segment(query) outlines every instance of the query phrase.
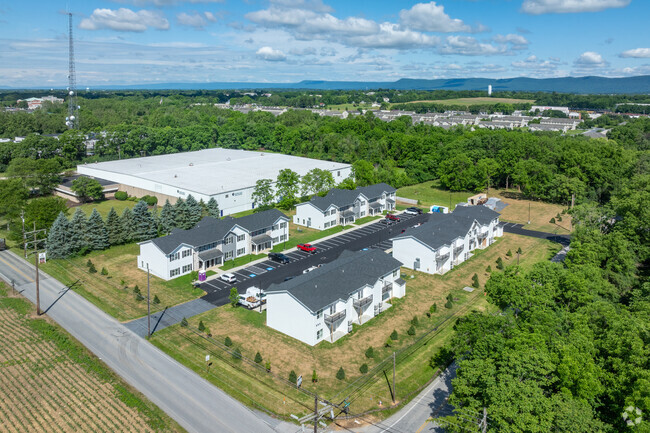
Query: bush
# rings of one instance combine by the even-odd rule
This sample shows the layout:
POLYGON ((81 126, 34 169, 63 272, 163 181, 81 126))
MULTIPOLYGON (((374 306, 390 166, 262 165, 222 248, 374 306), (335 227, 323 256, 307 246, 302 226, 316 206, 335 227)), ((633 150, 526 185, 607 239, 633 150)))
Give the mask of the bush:
POLYGON ((142 202, 143 200, 149 206, 153 206, 157 204, 158 200, 157 197, 149 195, 146 195, 141 198, 142 202))
POLYGON ((138 293, 136 294, 135 295, 135 299, 136 301, 140 301, 144 300, 144 296, 143 298, 142 294, 138 293))
POLYGON ((503 261, 501 257, 499 257, 496 261, 496 265, 497 269, 502 270, 504 269, 504 266, 503 261))
POLYGON ((314 383, 318 382, 318 377, 315 369, 314 368, 312 375, 312 382, 314 383))
POLYGON ((154 295, 153 302, 154 305, 160 304, 160 300, 157 295, 154 295))
POLYGON ((418 315, 414 316, 410 323, 414 326, 418 326, 419 324, 419 320, 417 316, 418 315))
POLYGON ((520 246, 517 250, 517 254, 521 255, 522 253, 523 255, 523 252, 520 246))
POLYGON ((549 222, 549 223, 553 224, 557 223, 556 222, 555 218, 551 218, 549 222))
POLYGON ((384 348, 385 347, 387 348, 392 347, 393 342, 392 341, 389 337, 384 344, 384 348))
POLYGON ((121 201, 123 201, 127 199, 128 197, 128 193, 124 191, 116 191, 114 195, 115 199, 121 201))
POLYGON ((556 218, 558 222, 561 222, 562 221, 562 217, 560 216, 559 216, 556 218))
POLYGON ((511 250, 509 249, 506 254, 507 255, 505 256, 512 257, 513 254, 511 250))
POLYGON ((125 286, 125 280, 123 279, 120 280, 120 285, 123 286, 125 286))
POLYGON ((269 372, 271 371, 271 363, 270 361, 266 361, 265 366, 266 371, 269 372))
POLYGON ((243 357, 242 356, 241 352, 239 348, 235 348, 232 354, 232 357, 237 360, 239 360, 243 357))
POLYGON ((186 318, 184 316, 180 323, 181 328, 182 327, 186 327, 188 326, 188 322, 186 318))
POLYGON ((437 310, 437 303, 433 303, 435 304, 432 304, 429 310, 431 314, 435 313, 437 310))
POLYGON ((336 374, 336 378, 339 380, 344 380, 345 378, 345 372, 343 368, 341 366, 340 368, 336 374))
POLYGON ((203 322, 202 321, 201 319, 198 326, 198 330, 202 332, 205 330, 205 326, 203 322))
POLYGON ((257 364, 261 363, 263 359, 262 358, 261 354, 258 351, 255 356, 254 360, 257 364))
POLYGON ((139 294, 141 293, 139 288, 138 285, 136 285, 133 290, 134 295, 135 294, 139 294))
POLYGON ((480 284, 479 281, 478 275, 475 273, 472 278, 472 287, 477 288, 478 288, 480 284))
POLYGON ((289 382, 293 383, 291 384, 296 384, 297 380, 297 375, 294 370, 291 370, 288 377, 289 382))
POLYGON ((398 334, 396 330, 392 330, 394 331, 390 334, 390 339, 394 341, 397 340, 398 340, 398 334))
POLYGON ((94 265, 94 264, 91 263, 90 267, 89 268, 89 272, 92 273, 97 273, 97 271, 94 265))
POLYGON ((101 274, 102 275, 107 276, 108 274, 108 272, 106 268, 104 267, 102 267, 101 274))
POLYGON ((453 308, 453 302, 450 300, 448 300, 445 304, 445 308, 449 309, 453 308))
POLYGON ((366 350, 365 355, 368 358, 373 358, 374 356, 374 351, 373 347, 370 347, 366 350))
POLYGON ((362 374, 366 374, 368 371, 368 365, 365 363, 361 365, 359 370, 362 374))
POLYGON ((491 273, 492 271, 492 269, 490 265, 488 265, 485 271, 488 273, 491 273))
POLYGON ((191 281, 195 281, 198 280, 198 271, 195 270, 190 272, 190 279, 191 281))
POLYGON ((224 342, 224 343, 227 347, 231 347, 232 345, 233 344, 231 339, 229 338, 231 337, 226 336, 224 342))
POLYGON ((408 330, 407 329, 407 334, 411 336, 414 336, 416 332, 415 329, 415 328, 412 324, 408 330))
POLYGON ((93 263, 89 258, 88 261, 87 260, 86 265, 87 267, 91 267, 93 264, 93 263))

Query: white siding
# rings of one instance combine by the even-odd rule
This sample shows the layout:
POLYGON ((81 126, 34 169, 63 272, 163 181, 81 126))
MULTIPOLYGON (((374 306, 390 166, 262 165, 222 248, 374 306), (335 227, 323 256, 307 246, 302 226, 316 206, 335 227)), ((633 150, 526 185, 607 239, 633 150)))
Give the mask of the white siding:
POLYGON ((294 224, 321 230, 325 229, 324 225, 326 221, 337 220, 337 215, 329 215, 329 210, 326 217, 322 211, 309 203, 305 203, 296 206, 296 215, 294 215, 293 220, 294 224))
POLYGON ((317 320, 315 315, 306 308, 290 295, 286 293, 267 293, 267 326, 268 326, 312 346, 317 343, 316 338, 318 329, 324 329, 324 337, 329 335, 323 323, 323 319, 317 320))

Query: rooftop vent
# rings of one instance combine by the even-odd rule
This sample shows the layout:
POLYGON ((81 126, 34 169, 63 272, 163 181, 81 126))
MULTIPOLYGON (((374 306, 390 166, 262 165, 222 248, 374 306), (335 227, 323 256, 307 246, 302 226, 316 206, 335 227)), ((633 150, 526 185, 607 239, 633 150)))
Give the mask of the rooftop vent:
POLYGON ((193 163, 189 163, 189 166, 193 166, 193 163))

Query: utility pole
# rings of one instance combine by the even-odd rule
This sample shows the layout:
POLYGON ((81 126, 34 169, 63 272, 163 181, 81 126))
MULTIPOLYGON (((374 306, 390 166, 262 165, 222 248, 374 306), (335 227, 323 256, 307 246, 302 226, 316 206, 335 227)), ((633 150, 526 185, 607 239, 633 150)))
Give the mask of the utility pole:
POLYGON ((26 235, 25 232, 25 225, 24 210, 21 210, 22 230, 23 235, 24 253, 24 257, 26 260, 27 256, 26 235))
POLYGON ((528 224, 530 224, 531 216, 531 204, 529 201, 529 211, 528 224))
POLYGON ((36 230, 36 226, 34 221, 34 230, 24 235, 33 235, 34 239, 31 241, 27 242, 25 237, 25 249, 27 248, 27 244, 32 243, 34 244, 34 249, 33 253, 35 257, 35 276, 36 298, 36 309, 37 315, 41 316, 40 303, 40 298, 39 275, 39 257, 38 244, 46 239, 38 239, 37 235, 41 233, 46 233, 45 229, 36 230))
POLYGON ((396 370, 396 356, 394 351, 393 353, 393 382, 392 380, 393 391, 392 395, 393 399, 393 404, 395 404, 396 400, 396 390, 395 386, 396 370))
POLYGON ((486 433, 487 431, 487 410, 484 406, 483 411, 483 417, 479 425, 480 428, 482 433, 486 433))
POLYGON ((147 339, 149 339, 151 334, 150 327, 150 278, 149 265, 147 262, 147 316, 148 328, 147 339))
POLYGON ((314 416, 314 433, 317 433, 318 429, 318 420, 319 416, 318 411, 318 398, 317 393, 315 397, 314 416))

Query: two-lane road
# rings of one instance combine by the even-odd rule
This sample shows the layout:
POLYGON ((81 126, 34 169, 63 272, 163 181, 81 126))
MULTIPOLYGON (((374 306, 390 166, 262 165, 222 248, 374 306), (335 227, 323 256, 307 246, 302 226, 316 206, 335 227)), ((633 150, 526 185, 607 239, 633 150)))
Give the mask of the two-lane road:
MULTIPOLYGON (((41 309, 76 338, 127 382, 156 404, 190 432, 202 433, 211 432, 271 432, 275 431, 258 414, 250 410, 205 380, 129 330, 76 293, 49 276, 41 273, 40 284, 41 309)), ((14 282, 16 289, 33 302, 35 301, 34 267, 10 251, 0 251, 0 276, 9 283, 14 282)))

